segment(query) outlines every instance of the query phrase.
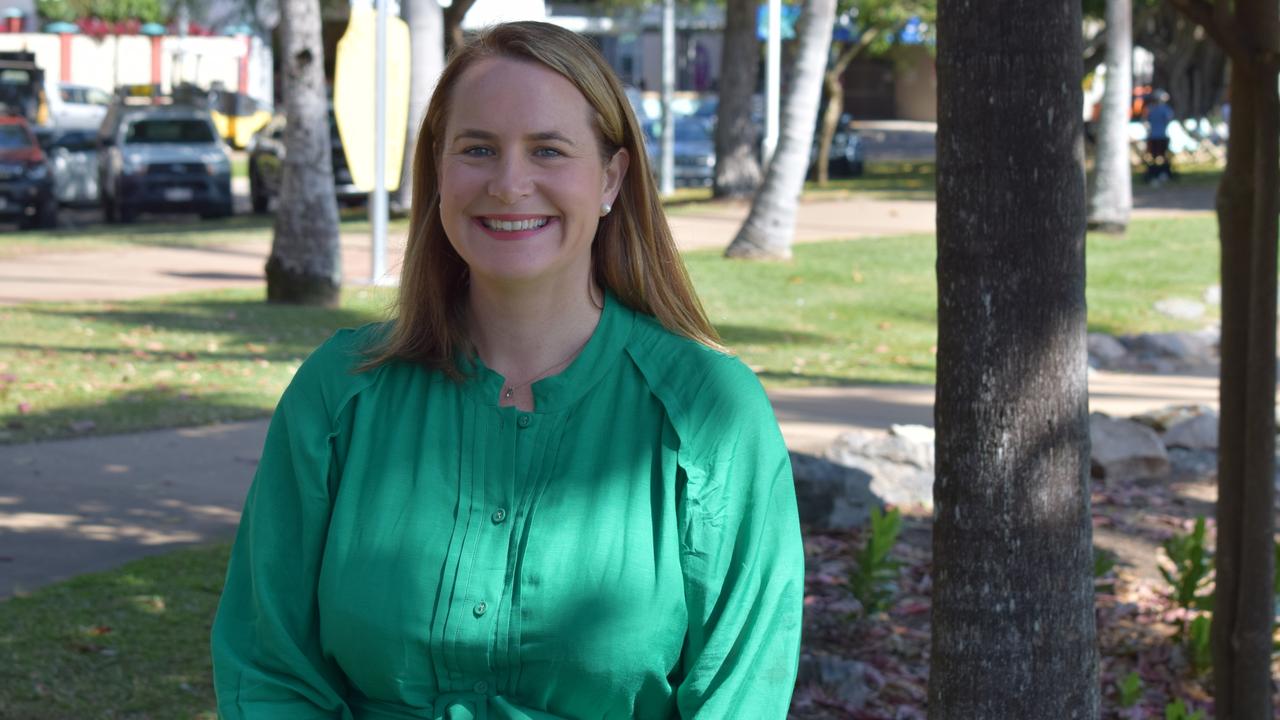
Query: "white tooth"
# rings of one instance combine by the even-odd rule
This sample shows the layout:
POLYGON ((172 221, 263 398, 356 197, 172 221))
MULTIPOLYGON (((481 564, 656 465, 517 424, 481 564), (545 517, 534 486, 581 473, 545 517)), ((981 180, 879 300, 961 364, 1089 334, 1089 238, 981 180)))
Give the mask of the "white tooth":
POLYGON ((492 229, 503 231, 517 231, 533 229, 541 227, 546 224, 547 220, 543 218, 517 221, 486 220, 485 224, 492 229))

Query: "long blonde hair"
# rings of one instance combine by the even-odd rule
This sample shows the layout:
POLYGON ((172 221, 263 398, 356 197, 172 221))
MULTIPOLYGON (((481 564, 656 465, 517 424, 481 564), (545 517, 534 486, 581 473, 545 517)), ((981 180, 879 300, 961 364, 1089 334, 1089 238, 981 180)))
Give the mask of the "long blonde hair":
POLYGON ((453 52, 439 79, 418 133, 413 162, 412 206, 410 232, 402 267, 394 324, 381 343, 370 349, 364 370, 395 359, 410 360, 460 378, 457 358, 471 351, 466 330, 467 266, 448 241, 440 218, 439 163, 454 88, 467 69, 482 59, 498 57, 537 63, 555 71, 574 84, 594 110, 594 123, 605 160, 624 147, 630 155, 628 170, 611 212, 600 220, 592 248, 592 273, 598 285, 613 292, 630 309, 655 317, 667 330, 719 350, 723 348, 694 291, 678 252, 655 187, 637 121, 619 81, 595 47, 575 33, 544 22, 513 22, 490 27, 453 52))

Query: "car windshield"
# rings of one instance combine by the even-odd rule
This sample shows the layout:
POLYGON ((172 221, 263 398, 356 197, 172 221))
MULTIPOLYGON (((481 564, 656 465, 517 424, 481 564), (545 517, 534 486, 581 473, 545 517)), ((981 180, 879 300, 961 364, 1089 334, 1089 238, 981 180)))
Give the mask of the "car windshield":
MULTIPOLYGON (((709 141, 712 140, 711 127, 707 122, 694 119, 678 118, 675 123, 675 131, 674 140, 684 142, 709 141)), ((660 137, 661 121, 654 121, 645 128, 650 142, 658 142, 660 137)))
POLYGON ((130 125, 125 142, 136 143, 214 143, 214 135, 209 123, 192 119, 156 119, 154 120, 139 120, 130 125))
POLYGON ((27 132, 19 125, 0 125, 0 149, 8 150, 15 149, 23 149, 32 147, 31 139, 27 132))

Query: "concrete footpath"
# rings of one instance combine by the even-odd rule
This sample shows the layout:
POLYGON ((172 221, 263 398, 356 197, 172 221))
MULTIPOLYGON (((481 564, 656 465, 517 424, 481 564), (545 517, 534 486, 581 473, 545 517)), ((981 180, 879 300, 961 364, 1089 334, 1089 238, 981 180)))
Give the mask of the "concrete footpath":
MULTIPOLYGON (((21 445, 0 446, 0 599, 81 573, 109 569, 132 559, 189 544, 229 538, 235 529, 243 499, 259 456, 267 421, 258 421, 21 445)), ((259 287, 267 248, 250 243, 204 250, 141 247, 109 252, 40 254, 0 260, 0 303, 130 298, 215 287, 259 287)), ((789 447, 801 452, 818 452, 841 432, 853 428, 885 428, 894 423, 932 424, 933 387, 868 385, 855 387, 782 389, 769 393, 789 447)), ((856 199, 807 202, 801 210, 798 236, 801 241, 933 231, 934 204, 930 201, 856 199)), ((1090 383, 1092 409, 1126 415, 1174 403, 1217 404, 1217 378, 1190 376, 1146 376, 1096 373, 1090 383)), ((681 247, 724 247, 746 215, 746 203, 678 213, 670 219, 681 247)), ((368 278, 367 238, 344 237, 348 280, 368 278)), ((1140 210, 1140 214, 1203 212, 1212 192, 1200 192, 1167 208, 1140 210)))

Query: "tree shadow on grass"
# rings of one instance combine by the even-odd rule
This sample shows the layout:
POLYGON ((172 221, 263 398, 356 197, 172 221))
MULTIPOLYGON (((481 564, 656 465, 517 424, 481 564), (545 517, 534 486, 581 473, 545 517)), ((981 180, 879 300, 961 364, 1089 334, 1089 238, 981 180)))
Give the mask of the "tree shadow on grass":
POLYGON ((828 336, 810 332, 791 330, 780 330, 766 327, 729 324, 718 324, 716 328, 725 344, 731 347, 750 344, 788 344, 805 345, 834 344, 834 340, 828 336))

